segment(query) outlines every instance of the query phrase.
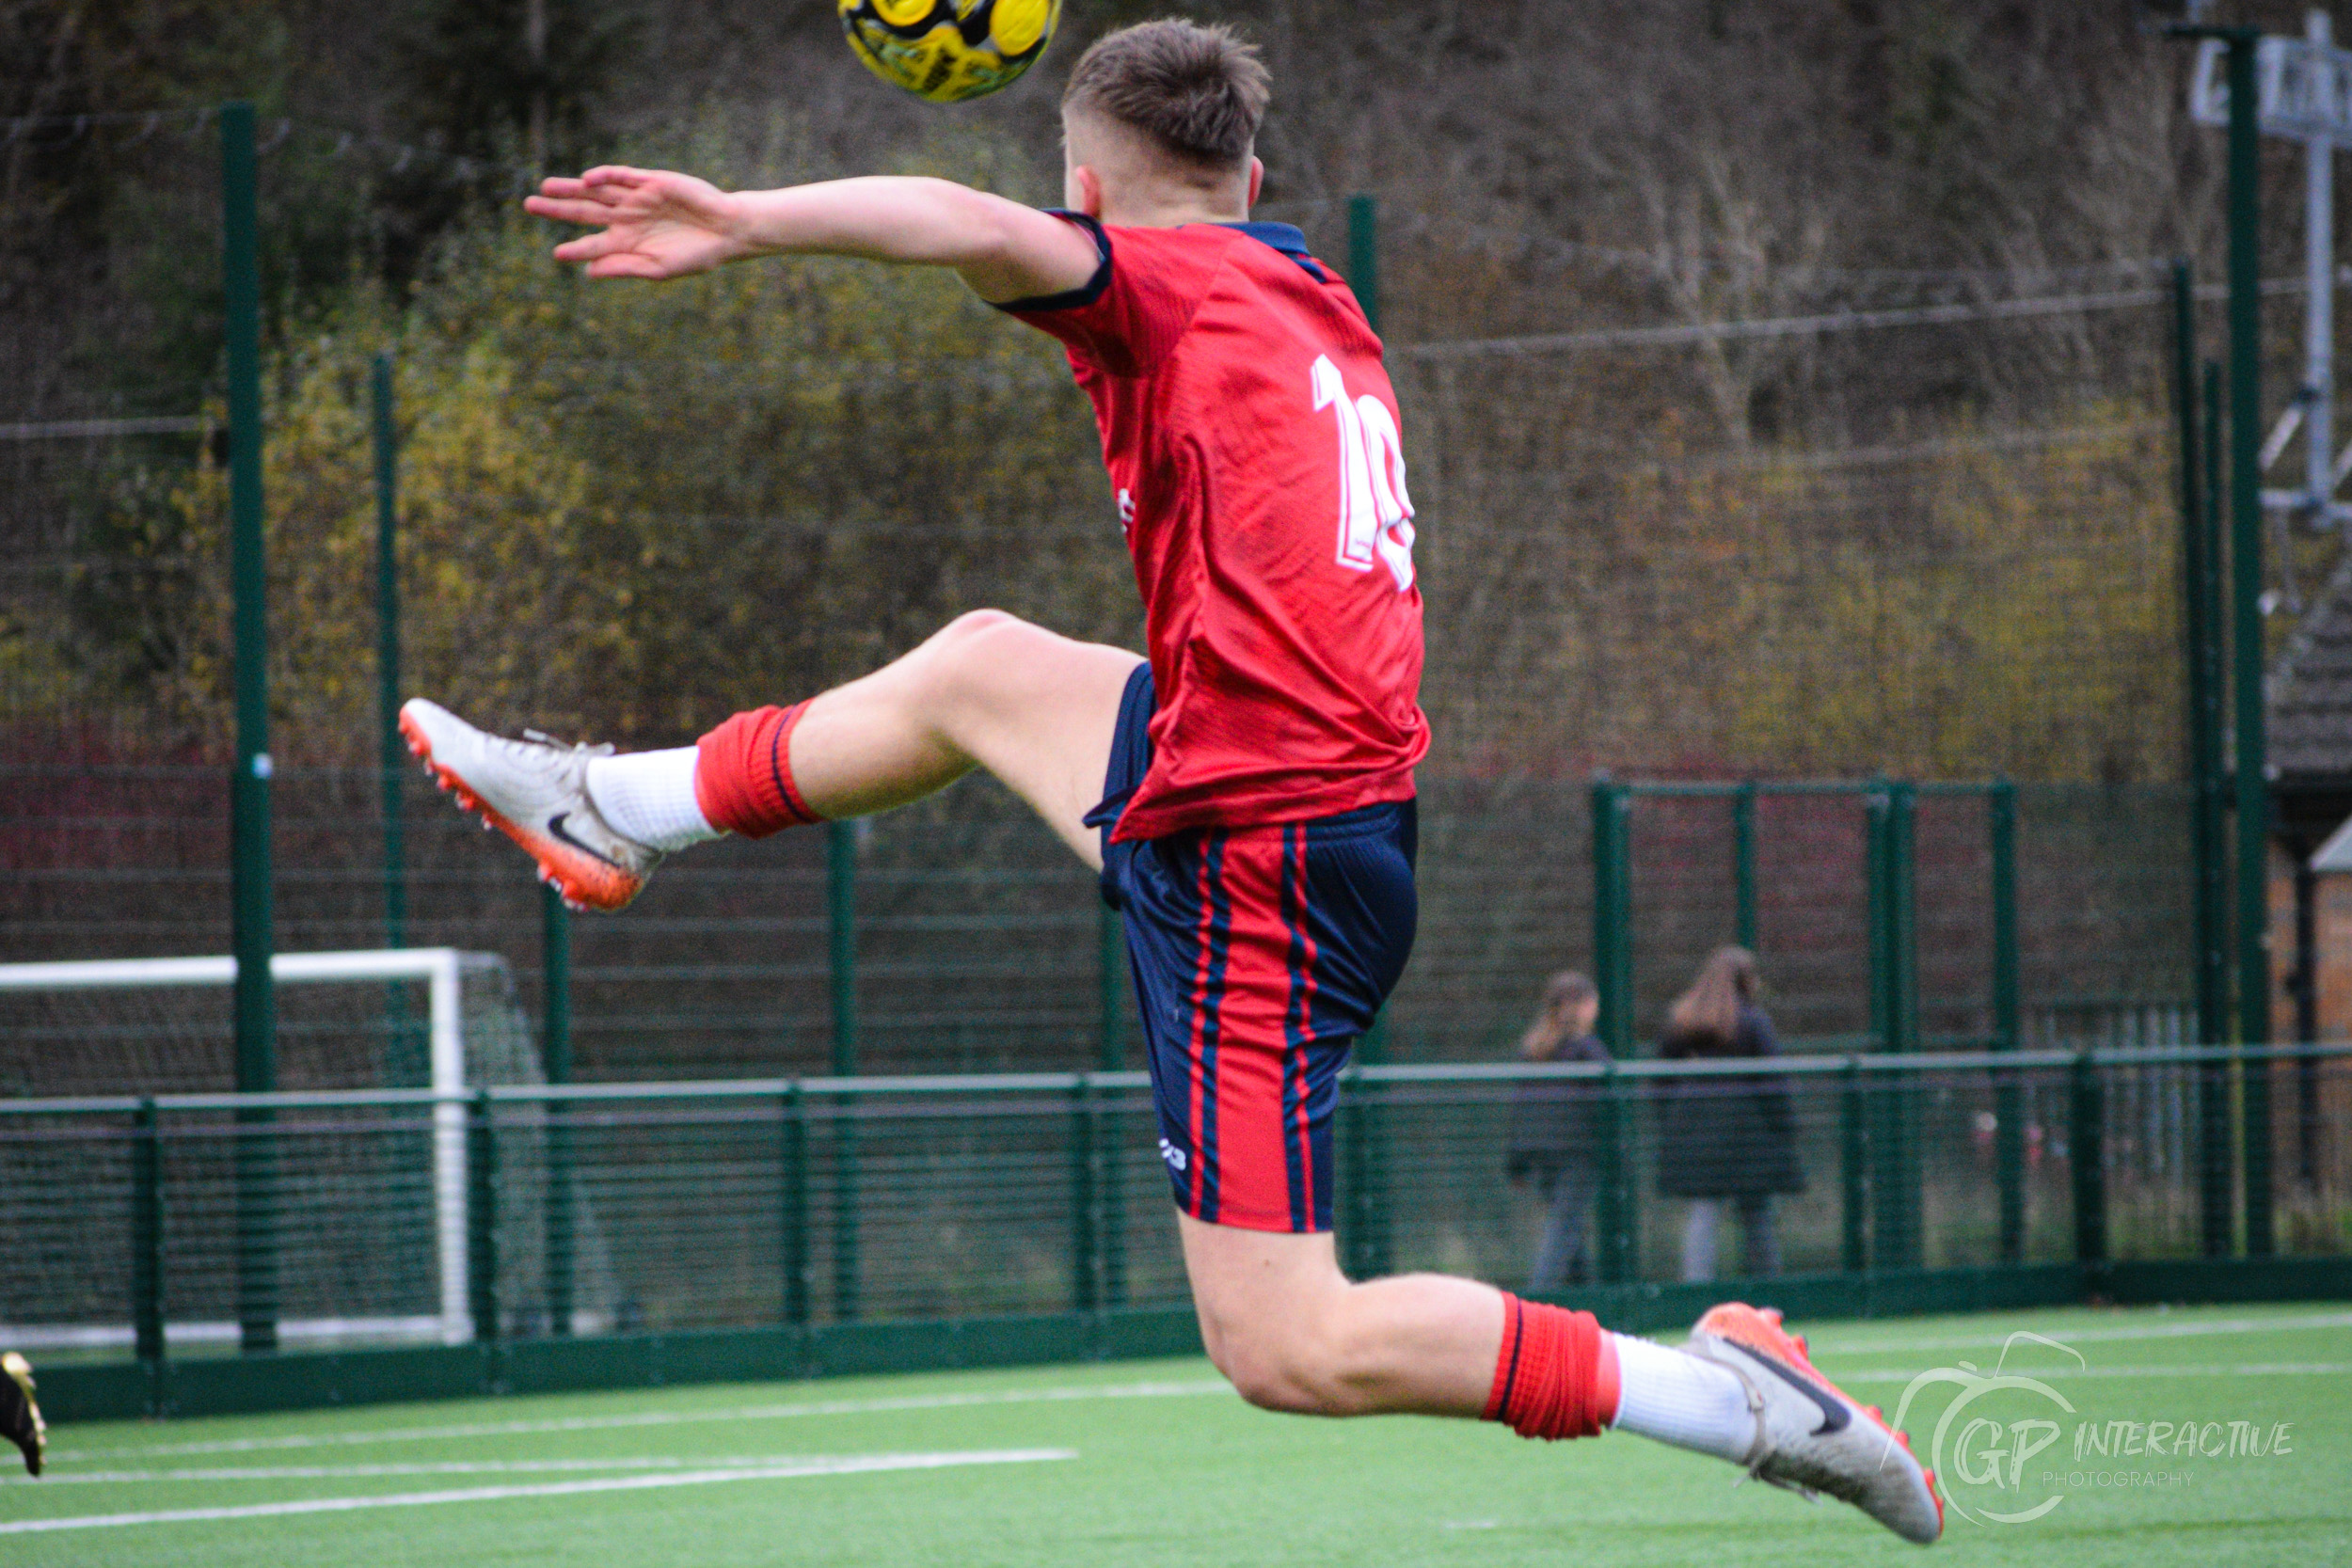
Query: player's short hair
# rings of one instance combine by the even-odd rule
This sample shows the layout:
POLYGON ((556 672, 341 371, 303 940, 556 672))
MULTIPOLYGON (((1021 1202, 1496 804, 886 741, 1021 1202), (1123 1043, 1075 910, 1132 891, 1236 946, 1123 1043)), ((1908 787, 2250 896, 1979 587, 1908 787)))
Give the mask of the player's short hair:
POLYGON ((1063 111, 1085 110, 1099 114, 1144 135, 1163 150, 1185 162, 1222 169, 1247 164, 1270 96, 1270 77, 1256 49, 1228 26, 1170 19, 1140 24, 1104 35, 1088 49, 1072 71, 1062 101, 1063 111))

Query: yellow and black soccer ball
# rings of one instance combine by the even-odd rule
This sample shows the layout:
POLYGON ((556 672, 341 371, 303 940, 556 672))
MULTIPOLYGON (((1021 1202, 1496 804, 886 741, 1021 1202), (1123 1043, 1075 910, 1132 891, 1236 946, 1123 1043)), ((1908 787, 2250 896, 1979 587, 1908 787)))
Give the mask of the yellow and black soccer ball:
POLYGON ((956 102, 995 91, 1020 76, 1048 46, 1059 20, 1060 0, 838 0, 839 14, 851 49, 873 72, 894 85, 932 102, 956 102))

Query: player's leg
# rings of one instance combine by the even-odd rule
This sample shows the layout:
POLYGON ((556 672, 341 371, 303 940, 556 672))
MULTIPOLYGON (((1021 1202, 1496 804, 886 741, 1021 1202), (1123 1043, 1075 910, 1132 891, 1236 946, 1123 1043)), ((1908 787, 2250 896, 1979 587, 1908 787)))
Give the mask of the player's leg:
POLYGON ((1406 804, 1279 828, 1206 831, 1115 848, 1110 874, 1123 911, 1167 1164, 1204 1347, 1248 1400, 1271 1409, 1330 1416, 1407 1413, 1495 1419, 1530 1437, 1580 1437, 1620 1429, 1742 1464, 1763 1478, 1836 1492, 1912 1539, 1931 1539, 1938 1525, 1931 1487, 1889 1433, 1817 1375, 1773 1323, 1756 1313, 1715 1323, 1689 1353, 1606 1333, 1590 1314, 1524 1300, 1476 1281, 1431 1274, 1351 1282, 1339 1267, 1331 1231, 1331 1140, 1340 1065, 1394 984, 1412 939, 1412 808, 1406 804))
POLYGON ((1250 1402, 1271 1409, 1327 1416, 1407 1413, 1474 1418, 1485 1412, 1505 1325, 1505 1297, 1495 1288, 1451 1275, 1409 1275, 1359 1283, 1348 1281, 1338 1265, 1332 1232, 1283 1233, 1207 1223, 1179 1212, 1180 1234, 1203 1338, 1210 1357, 1250 1402))
POLYGON ((1575 1438, 1620 1430, 1744 1465, 1759 1478, 1801 1491, 1823 1491, 1854 1504, 1905 1538, 1926 1544, 1941 1534, 1942 1510, 1932 1481, 1875 1408, 1858 1405, 1813 1370, 1802 1341, 1783 1332, 1778 1316, 1734 1304, 1708 1312, 1683 1351, 1601 1330, 1590 1315, 1523 1300, 1474 1281, 1426 1274, 1352 1283, 1338 1267, 1331 1233, 1267 1233, 1179 1216, 1184 1253, 1207 1352, 1247 1400, 1267 1409, 1333 1417, 1401 1413, 1500 1420, 1529 1437, 1575 1438))
POLYGON ((793 824, 881 812, 936 791, 977 767, 991 771, 1021 796, 1088 863, 1100 865, 1094 837, 1080 821, 1098 798, 1121 697, 1140 658, 1125 650, 1074 641, 992 610, 961 617, 893 664, 796 705, 737 714, 691 747, 615 756, 606 748, 564 747, 534 736, 520 741, 486 735, 422 698, 403 707, 402 731, 442 786, 528 851, 572 902, 612 910, 628 903, 664 855, 730 832, 758 837, 793 824))
POLYGON ((1090 866, 1101 867, 1099 839, 1082 819, 1102 797, 1115 722, 1127 684, 1141 659, 1130 651, 1064 638, 999 611, 982 610, 961 617, 905 657, 809 702, 790 736, 789 761, 800 794, 814 815, 829 819, 878 814, 934 792, 977 768, 988 771, 1017 794, 1090 866))

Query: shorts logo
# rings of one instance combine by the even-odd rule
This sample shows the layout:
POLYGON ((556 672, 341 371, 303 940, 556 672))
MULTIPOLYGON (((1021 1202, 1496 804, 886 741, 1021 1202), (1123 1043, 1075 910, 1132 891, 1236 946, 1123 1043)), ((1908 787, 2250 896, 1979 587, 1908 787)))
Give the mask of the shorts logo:
POLYGON ((1159 1149, 1163 1159, 1171 1168, 1180 1173, 1186 1170, 1188 1163, 1186 1152, 1171 1144, 1166 1137, 1159 1139, 1159 1149))

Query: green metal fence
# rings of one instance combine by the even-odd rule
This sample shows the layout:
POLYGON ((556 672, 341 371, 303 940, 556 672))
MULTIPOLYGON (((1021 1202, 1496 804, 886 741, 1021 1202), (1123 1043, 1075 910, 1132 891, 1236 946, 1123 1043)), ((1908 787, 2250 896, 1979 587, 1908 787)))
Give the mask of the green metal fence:
MULTIPOLYGON (((2077 1032, 2098 1012, 2185 1005, 2192 994, 2188 791, 2033 785, 1959 792, 1873 780, 1837 787, 1608 785, 1623 808, 1621 848, 1583 782, 1430 780, 1422 790, 1421 935, 1386 1022, 1385 1061, 1467 1061, 1509 1055, 1551 970, 1585 966, 1627 1000, 1612 1027, 1622 1053, 1645 1053, 1668 1004, 1715 943, 1743 938, 1761 954, 1770 1006, 1786 1037, 1825 1050, 1897 1049, 1895 1037, 1943 1049, 1988 1047, 2060 1008, 2077 1032), (1898 859, 1872 803, 1910 800, 1898 859), (1889 1008, 1897 958, 1914 973, 1889 1008), (1882 895, 1892 870, 1908 898, 1882 895)), ((348 950, 400 942, 500 954, 515 975, 555 1080, 715 1078, 827 1072, 1071 1070, 1140 1065, 1125 967, 1089 874, 1014 800, 984 780, 865 824, 712 847, 669 863, 621 919, 551 918, 527 862, 422 788, 405 792, 398 921, 388 920, 382 780, 375 769, 286 768, 275 778, 279 951, 348 950)), ((0 766, 0 957, 14 961, 221 954, 230 946, 225 784, 215 768, 0 766)), ((211 1069, 177 1078, 91 1076, 74 1053, 12 1053, 0 1039, 0 1096, 232 1090, 234 1053, 222 1045, 211 1069)), ((417 1086, 421 1074, 320 1076, 311 1044, 287 1034, 278 1053, 280 1087, 417 1086)))
MULTIPOLYGON (((464 1099, 465 1182, 436 1184, 435 1140, 452 1135, 427 1091, 0 1101, 0 1201, 12 1242, 0 1271, 11 1343, 154 1363, 228 1347, 257 1314, 285 1346, 517 1340, 705 1329, 1076 1313, 1184 1303, 1185 1293, 1142 1074, 1087 1073, 501 1087, 464 1099), (259 1260, 239 1251, 240 1203, 266 1194, 279 1255, 259 1260), (462 1234, 463 1309, 449 1311, 450 1235, 462 1234)), ((1770 1084, 1788 1094, 1804 1189, 1778 1203, 1782 1268, 1817 1278, 2126 1262, 2196 1258, 2204 1250, 2206 1193, 2238 1180, 2235 1139, 2209 1137, 2260 1085, 2309 1068, 2330 1112, 2315 1174, 2276 1193, 2280 1253, 2338 1258, 2352 1250, 2352 1047, 2250 1052, 2154 1049, 1846 1056, 1618 1065, 1357 1067, 1343 1078, 1338 1113, 1343 1254, 1359 1275, 1429 1267, 1523 1282, 1545 1202, 1503 1177, 1512 1099, 1533 1087, 1581 1097, 1597 1121, 1596 1287, 1658 1284, 1680 1277, 1682 1205, 1661 1196, 1661 1123, 1770 1084)))

